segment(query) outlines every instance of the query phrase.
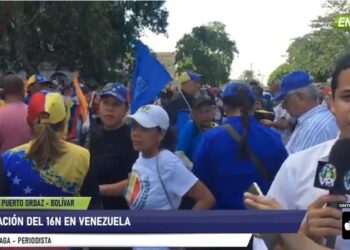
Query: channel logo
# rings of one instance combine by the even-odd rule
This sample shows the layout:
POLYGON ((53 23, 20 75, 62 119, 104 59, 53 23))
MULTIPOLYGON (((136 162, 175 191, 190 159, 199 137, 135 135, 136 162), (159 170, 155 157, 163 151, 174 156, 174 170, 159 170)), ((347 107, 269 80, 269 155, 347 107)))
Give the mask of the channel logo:
POLYGON ((342 235, 343 239, 350 239, 350 212, 343 212, 342 217, 342 235))
POLYGON ((344 228, 346 231, 350 231, 350 222, 345 222, 344 227, 344 228))
POLYGON ((345 30, 349 30, 350 28, 350 15, 348 14, 341 14, 337 15, 333 23, 333 27, 336 29, 345 30))

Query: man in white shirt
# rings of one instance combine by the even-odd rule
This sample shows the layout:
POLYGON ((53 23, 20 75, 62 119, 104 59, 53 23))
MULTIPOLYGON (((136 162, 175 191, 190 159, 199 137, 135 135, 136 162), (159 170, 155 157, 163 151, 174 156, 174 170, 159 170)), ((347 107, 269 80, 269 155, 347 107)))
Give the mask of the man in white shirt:
POLYGON ((292 154, 331 139, 335 138, 338 132, 338 128, 334 117, 326 105, 319 105, 318 101, 319 97, 318 91, 311 76, 305 71, 299 70, 295 70, 286 75, 282 78, 280 90, 274 99, 279 100, 283 100, 283 108, 285 108, 292 117, 297 118, 297 124, 287 143, 286 147, 289 154, 292 154))
MULTIPOLYGON (((319 161, 323 161, 327 162, 330 151, 337 139, 334 139, 315 146, 308 149, 289 156, 280 169, 275 178, 271 186, 267 195, 276 199, 284 208, 294 210, 305 210, 320 196, 328 194, 329 191, 314 187, 314 182, 317 166, 319 161)), ((344 241, 341 236, 337 236, 336 249, 350 249, 350 241, 344 241)), ((255 240, 254 245, 254 249, 261 250, 265 249, 263 242, 255 240)))
MULTIPOLYGON (((337 139, 333 139, 325 142, 289 156, 281 167, 274 180, 267 195, 275 198, 285 209, 308 209, 306 221, 303 225, 303 229, 307 236, 313 239, 323 239, 327 236, 332 235, 337 235, 335 249, 342 249, 340 250, 350 249, 350 241, 344 241, 341 236, 341 224, 340 222, 341 212, 334 208, 327 208, 321 205, 327 202, 327 197, 322 195, 328 194, 328 191, 314 187, 314 182, 317 166, 319 161, 328 161, 330 151, 337 139), (310 223, 310 218, 315 222, 317 219, 318 223, 310 223)), ((350 138, 350 54, 346 54, 338 63, 332 75, 332 96, 330 100, 331 110, 335 115, 340 131, 339 138, 350 138)), ((262 250, 266 248, 261 240, 255 239, 254 244, 254 249, 262 250)))
POLYGON ((292 133, 292 127, 293 129, 295 122, 296 124, 296 119, 290 116, 286 109, 282 108, 283 103, 279 103, 276 107, 272 108, 275 115, 274 121, 272 121, 265 119, 261 120, 261 122, 265 125, 270 127, 274 129, 280 133, 284 145, 287 145, 289 139, 292 133))

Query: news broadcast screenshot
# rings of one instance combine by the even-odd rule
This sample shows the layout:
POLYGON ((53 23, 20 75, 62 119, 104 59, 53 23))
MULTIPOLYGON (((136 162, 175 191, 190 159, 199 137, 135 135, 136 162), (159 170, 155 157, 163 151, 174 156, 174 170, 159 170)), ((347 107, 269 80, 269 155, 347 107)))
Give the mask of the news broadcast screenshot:
POLYGON ((350 250, 350 0, 195 0, 125 1, 0 1, 0 250, 104 250, 199 250, 203 249, 290 250, 350 250))

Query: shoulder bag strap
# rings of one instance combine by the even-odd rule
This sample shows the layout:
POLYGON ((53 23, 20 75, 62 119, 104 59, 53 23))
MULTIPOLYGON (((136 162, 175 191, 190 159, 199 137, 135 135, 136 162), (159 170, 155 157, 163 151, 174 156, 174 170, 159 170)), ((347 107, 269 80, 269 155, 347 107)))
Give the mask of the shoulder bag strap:
MULTIPOLYGON (((272 182, 272 178, 270 174, 265 166, 257 157, 254 153, 247 148, 248 153, 250 157, 254 164, 257 168, 260 173, 265 180, 270 183, 272 182)), ((241 141, 241 137, 238 133, 234 128, 234 127, 229 124, 224 124, 223 126, 229 133, 234 140, 238 143, 242 142, 241 141)))
POLYGON ((156 161, 156 165, 158 177, 159 179, 165 194, 169 202, 174 210, 176 210, 177 209, 174 204, 170 197, 169 193, 168 192, 161 176, 159 162, 159 156, 157 156, 156 161))

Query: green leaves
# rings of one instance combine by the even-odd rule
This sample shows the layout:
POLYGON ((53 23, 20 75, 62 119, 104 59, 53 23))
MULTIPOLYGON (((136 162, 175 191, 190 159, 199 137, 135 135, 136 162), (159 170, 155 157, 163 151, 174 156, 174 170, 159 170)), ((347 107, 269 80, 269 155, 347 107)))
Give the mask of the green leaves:
POLYGON ((164 2, 158 1, 153 2, 139 1, 135 2, 127 1, 108 2, 104 1, 96 2, 74 2, 69 1, 59 2, 27 2, 0 2, 0 20, 2 25, 0 31, 0 56, 7 59, 0 59, 0 65, 2 69, 12 68, 16 65, 20 65, 17 70, 23 69, 29 74, 34 73, 42 62, 48 62, 57 69, 79 70, 82 76, 95 78, 99 81, 113 81, 121 77, 117 72, 127 72, 130 67, 123 68, 125 60, 129 60, 128 56, 131 49, 130 40, 139 37, 143 29, 147 28, 157 33, 166 33, 168 12, 163 8, 164 2))
POLYGON ((288 73, 293 70, 293 68, 290 64, 286 63, 279 65, 270 75, 268 81, 268 85, 271 85, 277 81, 279 81, 282 77, 284 75, 288 73))
POLYGON ((289 54, 288 63, 294 68, 299 68, 304 69, 310 72, 317 82, 326 82, 328 78, 329 78, 337 60, 343 54, 350 48, 349 38, 349 33, 340 30, 330 29, 320 29, 297 39, 291 44, 287 50, 289 54))
POLYGON ((247 83, 255 79, 255 74, 253 70, 244 70, 239 78, 241 80, 245 82, 246 83, 247 83))
POLYGON ((228 34, 226 33, 224 24, 219 22, 213 22, 206 25, 193 28, 191 34, 185 34, 177 43, 175 60, 178 72, 188 69, 194 70, 202 74, 203 78, 202 83, 215 84, 215 85, 224 83, 228 81, 230 73, 230 69, 235 53, 239 53, 236 47, 235 41, 231 40, 228 34))
POLYGON ((336 62, 340 57, 350 49, 350 35, 349 31, 336 29, 333 27, 337 17, 341 13, 348 14, 350 11, 350 4, 348 0, 338 0, 340 1, 326 0, 323 6, 324 8, 328 9, 328 14, 324 16, 320 16, 315 20, 313 20, 311 25, 314 29, 312 32, 301 37, 296 38, 290 45, 287 51, 288 55, 287 64, 282 65, 278 68, 270 75, 269 82, 270 83, 281 77, 282 73, 286 73, 294 69, 303 69, 309 71, 317 82, 326 82, 330 77, 336 62))

